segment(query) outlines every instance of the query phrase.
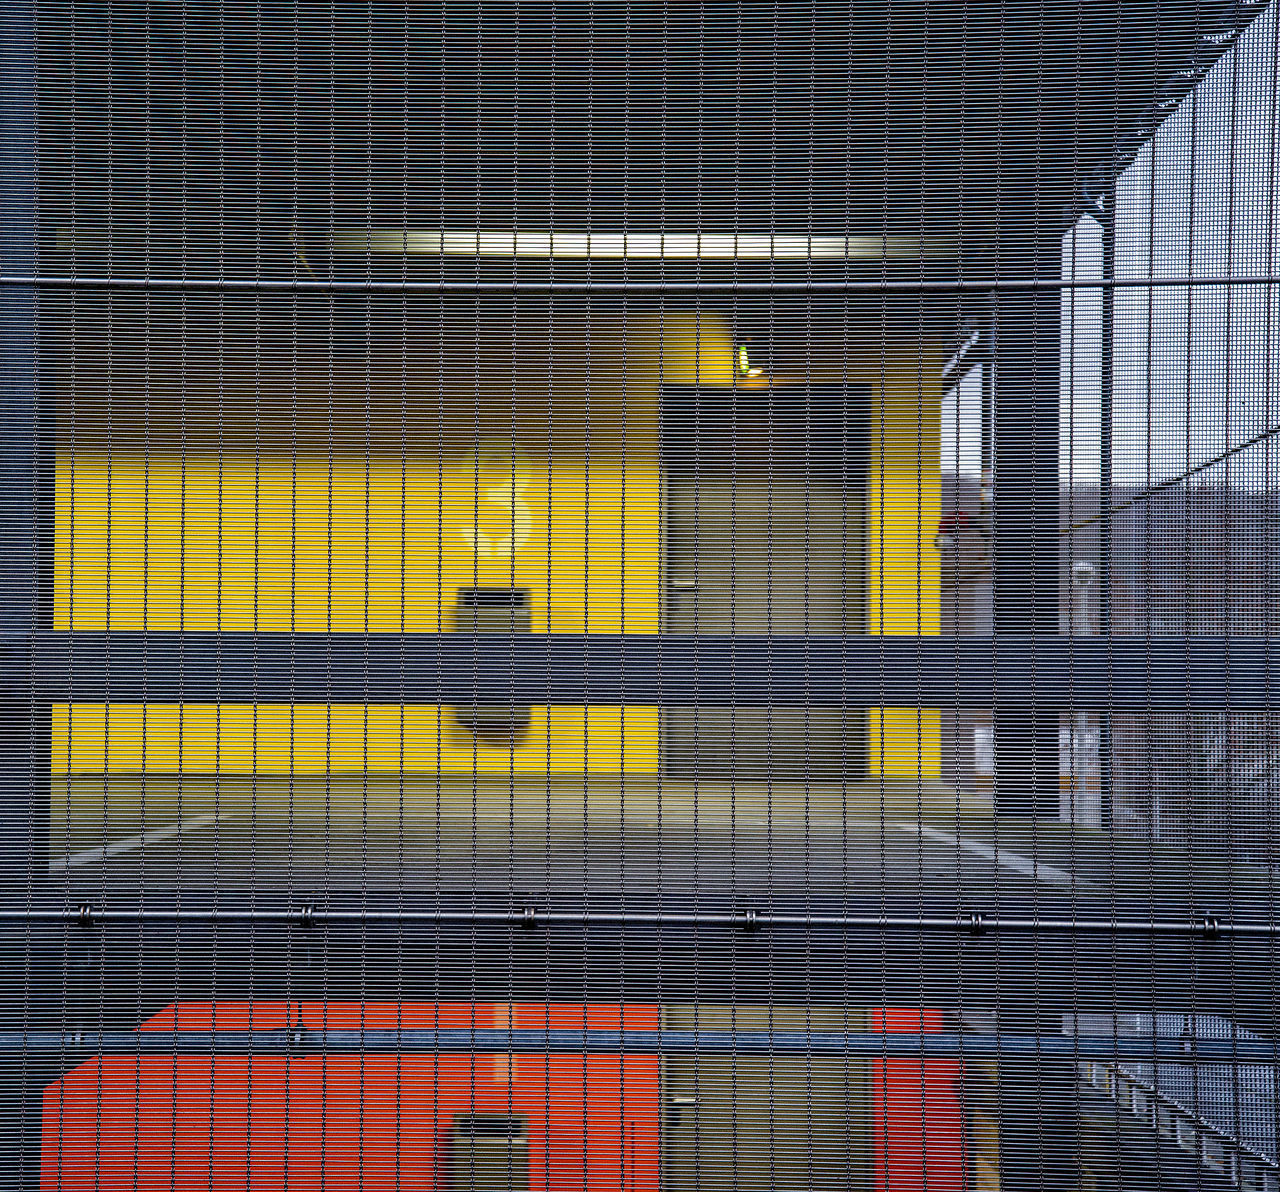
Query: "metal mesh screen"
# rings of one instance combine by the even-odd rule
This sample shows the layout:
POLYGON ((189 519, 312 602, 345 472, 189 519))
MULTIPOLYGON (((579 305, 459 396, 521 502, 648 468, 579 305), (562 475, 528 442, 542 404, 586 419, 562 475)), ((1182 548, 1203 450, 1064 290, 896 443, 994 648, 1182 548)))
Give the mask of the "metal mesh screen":
POLYGON ((253 6, 18 0, 4 7, 2 565, 5 1000, 0 1030, 0 1178, 20 1188, 472 1190, 1278 1188, 1276 984, 1276 492, 1278 24, 1274 4, 970 4, 253 6))

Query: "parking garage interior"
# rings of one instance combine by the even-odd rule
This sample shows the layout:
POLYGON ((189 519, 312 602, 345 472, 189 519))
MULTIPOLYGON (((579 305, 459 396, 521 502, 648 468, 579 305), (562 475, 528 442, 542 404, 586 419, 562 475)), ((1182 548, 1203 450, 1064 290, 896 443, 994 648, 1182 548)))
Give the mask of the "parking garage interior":
POLYGON ((1273 5, 803 5, 758 12, 739 5, 302 10, 36 0, 0 16, 5 32, 5 608, 8 987, 0 1026, 6 1163, 15 1187, 668 1188, 1277 1188, 1275 1005, 1274 442, 1276 19, 1273 5))

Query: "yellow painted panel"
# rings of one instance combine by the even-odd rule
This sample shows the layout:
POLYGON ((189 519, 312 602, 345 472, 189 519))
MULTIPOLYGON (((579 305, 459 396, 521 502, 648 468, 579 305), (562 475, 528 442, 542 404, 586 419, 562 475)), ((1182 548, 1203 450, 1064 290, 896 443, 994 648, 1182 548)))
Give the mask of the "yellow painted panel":
POLYGON ((467 459, 396 461, 299 457, 155 459, 62 458, 58 463, 57 624, 61 629, 280 631, 432 632, 450 628, 459 586, 496 585, 529 588, 534 632, 657 632, 659 608, 659 478, 655 459, 538 460, 522 447, 514 493, 509 475, 467 459))
POLYGON ((657 708, 534 707, 529 728, 515 748, 479 742, 446 709, 434 706, 356 705, 262 705, 160 704, 55 705, 53 773, 313 774, 375 771, 466 773, 653 774, 659 733, 657 708))
POLYGON ((731 333, 721 316, 710 312, 668 312, 642 326, 652 335, 660 338, 662 346, 662 383, 666 385, 694 385, 710 388, 733 386, 738 379, 731 333))
MULTIPOLYGON (((734 368, 731 335, 720 317, 692 311, 616 320, 450 323, 448 354, 414 347, 403 370, 352 378, 327 360, 265 359, 252 387, 206 370, 222 349, 216 339, 167 366, 146 360, 154 407, 146 426, 125 411, 112 418, 109 442, 92 414, 113 400, 91 371, 80 372, 72 400, 87 416, 73 419, 57 465, 55 622, 61 629, 432 632, 451 629, 459 587, 490 585, 528 588, 533 632, 656 633, 660 609, 660 489, 657 423, 658 384, 731 385, 734 368), (346 415, 347 391, 366 406, 360 428, 346 415)), ((472 737, 446 709, 409 707, 401 755, 400 708, 300 707, 274 706, 195 706, 177 707, 65 707, 54 717, 54 765, 59 772, 248 772, 392 769, 504 772, 657 772, 659 719, 652 708, 534 708, 530 729, 515 748, 472 737)), ((118 345, 116 370, 128 371, 130 344, 118 345)))
POLYGON ((868 497, 869 523, 869 556, 868 631, 874 635, 937 635, 940 630, 940 560, 934 541, 940 511, 939 480, 922 475, 923 468, 888 465, 872 469, 868 497))
MULTIPOLYGON (((936 636, 940 633, 941 582, 940 559, 934 543, 940 512, 939 420, 941 391, 937 361, 921 358, 918 346, 891 356, 878 381, 872 407, 870 466, 868 480, 868 634, 936 636)), ((941 776, 941 718, 937 709, 889 708, 869 711, 869 773, 932 780, 941 776)))
POLYGON ((870 774, 896 778, 939 779, 941 772, 941 738, 940 715, 938 709, 887 708, 870 710, 869 715, 868 765, 870 774))
MULTIPOLYGON (((458 587, 497 585, 529 588, 533 632, 657 632, 659 611, 659 482, 655 458, 539 461, 523 450, 513 492, 509 456, 504 475, 495 475, 494 449, 482 464, 472 455, 401 463, 384 459, 191 456, 186 460, 95 457, 58 461, 57 624, 62 629, 431 632, 451 629, 458 587)), ((654 710, 591 708, 584 725, 581 711, 536 711, 530 730, 515 749, 474 738, 445 711, 443 737, 436 709, 412 708, 405 767, 490 772, 657 772, 657 714, 654 710)), ((74 771, 249 772, 254 754, 251 707, 225 707, 219 755, 210 711, 187 710, 179 759, 175 713, 153 708, 143 724, 140 710, 113 708, 109 750, 100 707, 77 709, 76 738, 66 741, 66 721, 55 722, 54 755, 74 771)), ((328 765, 332 768, 400 768, 399 729, 388 738, 384 711, 373 712, 366 759, 363 711, 335 707, 328 729, 328 765)), ((259 708, 258 766, 262 773, 290 769, 286 707, 259 708)), ((297 711, 292 765, 296 772, 324 770, 327 734, 314 725, 323 707, 297 711)))

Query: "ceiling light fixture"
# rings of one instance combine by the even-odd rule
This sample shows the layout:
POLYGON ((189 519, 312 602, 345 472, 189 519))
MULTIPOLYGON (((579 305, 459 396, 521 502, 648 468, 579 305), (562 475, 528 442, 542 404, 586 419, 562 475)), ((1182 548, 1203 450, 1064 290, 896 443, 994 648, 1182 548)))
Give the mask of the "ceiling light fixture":
POLYGON ((345 253, 510 258, 563 259, 834 262, 943 255, 956 249, 952 240, 906 236, 817 236, 788 234, 539 232, 445 230, 430 231, 370 230, 340 230, 334 234, 334 251, 345 253))

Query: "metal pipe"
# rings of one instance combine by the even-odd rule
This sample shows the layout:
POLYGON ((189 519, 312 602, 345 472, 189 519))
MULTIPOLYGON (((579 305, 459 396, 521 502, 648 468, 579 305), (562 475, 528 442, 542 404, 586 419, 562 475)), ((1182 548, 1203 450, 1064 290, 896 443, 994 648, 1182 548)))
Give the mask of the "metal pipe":
POLYGON ((321 925, 438 924, 507 926, 529 930, 552 926, 647 927, 712 927, 754 932, 768 928, 862 930, 911 930, 944 931, 976 936, 991 932, 1170 935, 1174 936, 1275 938, 1280 935, 1280 922, 1225 922, 1212 917, 1183 920, 1056 918, 975 913, 931 916, 776 914, 751 909, 735 912, 622 912, 575 910, 546 911, 527 906, 501 911, 378 909, 330 910, 311 907, 245 908, 96 908, 83 903, 73 907, 0 907, 0 922, 59 922, 84 928, 113 923, 291 924, 306 929, 321 925))
POLYGON ((472 1053, 700 1055, 704 1054, 898 1056, 926 1059, 1092 1060, 1145 1062, 1270 1064, 1280 1062, 1280 1047, 1269 1041, 1096 1036, 923 1033, 696 1030, 382 1029, 316 1029, 291 1027, 260 1031, 0 1031, 0 1058, 58 1054, 71 1060, 92 1056, 140 1057, 231 1055, 312 1057, 341 1054, 468 1054, 472 1053))

